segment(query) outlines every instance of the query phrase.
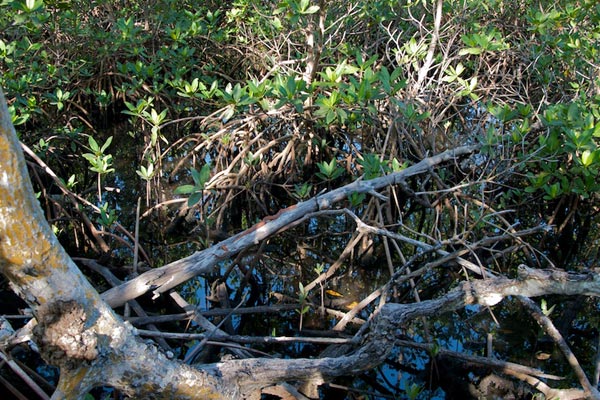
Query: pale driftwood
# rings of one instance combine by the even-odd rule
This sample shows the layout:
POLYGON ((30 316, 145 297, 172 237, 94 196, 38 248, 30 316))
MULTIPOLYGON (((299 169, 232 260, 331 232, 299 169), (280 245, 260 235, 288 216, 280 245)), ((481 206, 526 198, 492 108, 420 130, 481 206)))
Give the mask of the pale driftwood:
POLYGON ((102 294, 102 298, 112 307, 121 306, 129 300, 136 298, 151 290, 157 296, 196 276, 211 272, 218 262, 233 257, 239 252, 257 244, 313 212, 330 208, 335 204, 347 199, 348 195, 355 192, 360 193, 368 193, 385 187, 389 185, 401 184, 409 177, 421 174, 442 163, 474 152, 479 146, 463 146, 425 159, 399 172, 366 181, 358 180, 346 185, 284 209, 274 216, 266 218, 261 222, 248 229, 209 248, 195 253, 190 256, 161 267, 148 271, 137 277, 117 287, 108 290, 102 294))

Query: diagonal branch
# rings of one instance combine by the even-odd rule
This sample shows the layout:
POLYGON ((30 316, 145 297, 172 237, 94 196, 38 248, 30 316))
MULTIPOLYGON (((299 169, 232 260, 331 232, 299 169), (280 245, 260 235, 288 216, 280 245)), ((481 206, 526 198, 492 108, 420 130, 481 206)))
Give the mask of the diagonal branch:
POLYGON ((110 289, 102 294, 102 298, 112 307, 117 307, 150 291, 157 297, 163 293, 196 276, 210 272, 218 262, 229 258, 271 236, 302 218, 308 213, 330 208, 335 204, 347 199, 348 195, 352 193, 368 193, 392 185, 399 184, 410 177, 421 174, 442 163, 471 153, 477 150, 480 146, 473 145, 459 147, 425 159, 401 171, 370 180, 357 180, 347 185, 314 197, 281 210, 277 214, 267 217, 252 227, 206 249, 162 267, 151 270, 117 287, 110 289))
POLYGON ((570 365, 589 398, 600 399, 600 394, 596 388, 591 384, 589 380, 574 354, 569 347, 567 343, 558 330, 554 325, 548 316, 544 314, 538 305, 532 300, 526 297, 520 296, 518 298, 523 305, 529 310, 531 314, 544 330, 553 340, 558 346, 570 365))

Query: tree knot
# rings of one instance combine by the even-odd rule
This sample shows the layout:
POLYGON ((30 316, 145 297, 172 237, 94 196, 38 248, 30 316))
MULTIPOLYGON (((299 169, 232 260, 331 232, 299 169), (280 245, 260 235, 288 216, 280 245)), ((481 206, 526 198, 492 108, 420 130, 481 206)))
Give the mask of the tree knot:
POLYGON ((85 327, 86 315, 85 311, 81 305, 74 301, 56 301, 40 306, 36 316, 38 323, 33 332, 42 354, 48 363, 55 365, 76 367, 80 361, 92 361, 98 356, 96 335, 85 327))

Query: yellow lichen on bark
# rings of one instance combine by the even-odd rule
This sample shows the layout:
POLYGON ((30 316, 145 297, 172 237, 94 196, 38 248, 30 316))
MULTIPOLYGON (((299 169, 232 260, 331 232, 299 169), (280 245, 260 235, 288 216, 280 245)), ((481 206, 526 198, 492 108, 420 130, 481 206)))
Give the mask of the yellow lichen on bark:
POLYGON ((29 302, 33 297, 38 305, 56 293, 49 293, 51 287, 41 279, 49 277, 53 273, 66 270, 72 262, 59 244, 46 221, 36 198, 29 179, 24 158, 9 114, 4 96, 0 90, 0 270, 22 293, 29 292, 29 298, 24 299, 29 302))
POLYGON ((48 252, 52 247, 48 240, 52 233, 45 223, 40 225, 39 218, 43 218, 38 205, 33 203, 36 200, 30 183, 28 179, 24 159, 5 103, 4 96, 0 93, 0 216, 0 261, 2 268, 6 268, 9 264, 18 265, 35 269, 30 272, 43 274, 43 268, 37 268, 44 260, 48 252))

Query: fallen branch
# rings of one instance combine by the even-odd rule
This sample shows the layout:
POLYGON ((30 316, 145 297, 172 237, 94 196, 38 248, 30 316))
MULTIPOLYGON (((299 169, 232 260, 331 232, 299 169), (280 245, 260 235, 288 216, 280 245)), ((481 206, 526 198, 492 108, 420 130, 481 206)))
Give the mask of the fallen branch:
POLYGON ((277 214, 267 217, 250 228, 214 245, 207 249, 195 253, 190 256, 147 272, 117 287, 108 290, 100 296, 112 307, 117 307, 150 291, 157 297, 180 284, 196 276, 210 272, 218 262, 232 257, 238 253, 266 239, 299 220, 309 213, 330 208, 335 204, 347 199, 348 195, 352 193, 368 193, 392 185, 399 184, 410 177, 424 173, 433 167, 442 163, 471 153, 478 149, 478 145, 459 147, 425 159, 416 164, 398 172, 370 180, 357 180, 344 186, 281 210, 277 214))

